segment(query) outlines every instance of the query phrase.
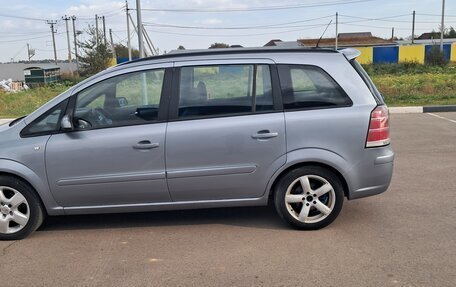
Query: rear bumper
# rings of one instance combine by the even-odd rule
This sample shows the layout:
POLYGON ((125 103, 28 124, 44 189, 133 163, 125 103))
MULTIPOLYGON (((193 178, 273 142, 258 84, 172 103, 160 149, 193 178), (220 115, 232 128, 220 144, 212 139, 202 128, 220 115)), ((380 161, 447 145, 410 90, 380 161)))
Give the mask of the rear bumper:
POLYGON ((353 180, 349 189, 348 198, 349 200, 361 198, 379 194, 386 191, 390 184, 392 178, 394 163, 394 153, 391 146, 377 148, 367 149, 363 159, 358 162, 350 171, 350 178, 353 180))

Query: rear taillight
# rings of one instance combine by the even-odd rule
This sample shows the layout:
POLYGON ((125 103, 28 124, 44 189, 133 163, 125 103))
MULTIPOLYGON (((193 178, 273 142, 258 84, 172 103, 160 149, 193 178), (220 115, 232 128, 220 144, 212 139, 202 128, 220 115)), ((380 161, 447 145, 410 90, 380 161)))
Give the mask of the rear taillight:
POLYGON ((387 145, 390 143, 389 122, 389 114, 388 109, 385 105, 381 105, 376 107, 371 113, 369 128, 366 144, 366 147, 378 147, 387 145))

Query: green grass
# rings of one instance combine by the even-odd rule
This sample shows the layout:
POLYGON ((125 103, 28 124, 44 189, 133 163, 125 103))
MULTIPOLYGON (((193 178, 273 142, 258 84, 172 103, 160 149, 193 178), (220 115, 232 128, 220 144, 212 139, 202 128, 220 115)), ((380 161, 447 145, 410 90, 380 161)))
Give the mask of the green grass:
POLYGON ((388 106, 408 106, 445 105, 456 104, 456 67, 451 65, 444 67, 423 65, 413 64, 377 65, 371 65, 365 67, 378 89, 383 95, 388 106))
POLYGON ((30 113, 48 101, 69 88, 69 86, 61 84, 56 84, 48 86, 32 89, 15 93, 7 93, 0 90, 0 118, 12 118, 22 116, 30 113))

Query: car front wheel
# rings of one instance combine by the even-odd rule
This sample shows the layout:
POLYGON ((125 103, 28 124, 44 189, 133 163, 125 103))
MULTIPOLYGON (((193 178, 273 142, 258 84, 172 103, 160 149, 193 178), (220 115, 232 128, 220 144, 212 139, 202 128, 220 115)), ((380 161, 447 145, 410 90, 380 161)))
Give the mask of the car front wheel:
POLYGON ((307 166, 292 170, 280 179, 276 187, 274 199, 276 210, 282 219, 295 228, 305 230, 313 230, 322 228, 333 222, 341 211, 344 199, 344 194, 342 185, 339 179, 334 173, 327 169, 316 166, 307 166))
POLYGON ((0 240, 16 240, 24 238, 36 230, 40 226, 43 221, 44 217, 43 209, 39 200, 33 189, 26 183, 19 179, 8 176, 0 176, 0 240))

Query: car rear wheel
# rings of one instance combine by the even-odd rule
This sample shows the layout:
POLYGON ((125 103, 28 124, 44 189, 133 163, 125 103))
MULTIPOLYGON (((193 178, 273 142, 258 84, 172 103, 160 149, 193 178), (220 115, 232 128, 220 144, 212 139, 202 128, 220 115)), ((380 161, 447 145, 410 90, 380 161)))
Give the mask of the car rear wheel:
POLYGON ((0 240, 16 240, 24 238, 36 230, 40 226, 43 221, 44 217, 43 209, 39 200, 33 189, 26 183, 19 179, 8 176, 0 176, 0 240))
POLYGON ((322 228, 328 225, 334 221, 342 209, 344 198, 344 194, 342 185, 338 177, 332 172, 327 169, 316 166, 307 166, 292 170, 285 175, 277 184, 274 196, 275 206, 278 213, 283 220, 295 228, 305 230, 314 230, 322 228))

